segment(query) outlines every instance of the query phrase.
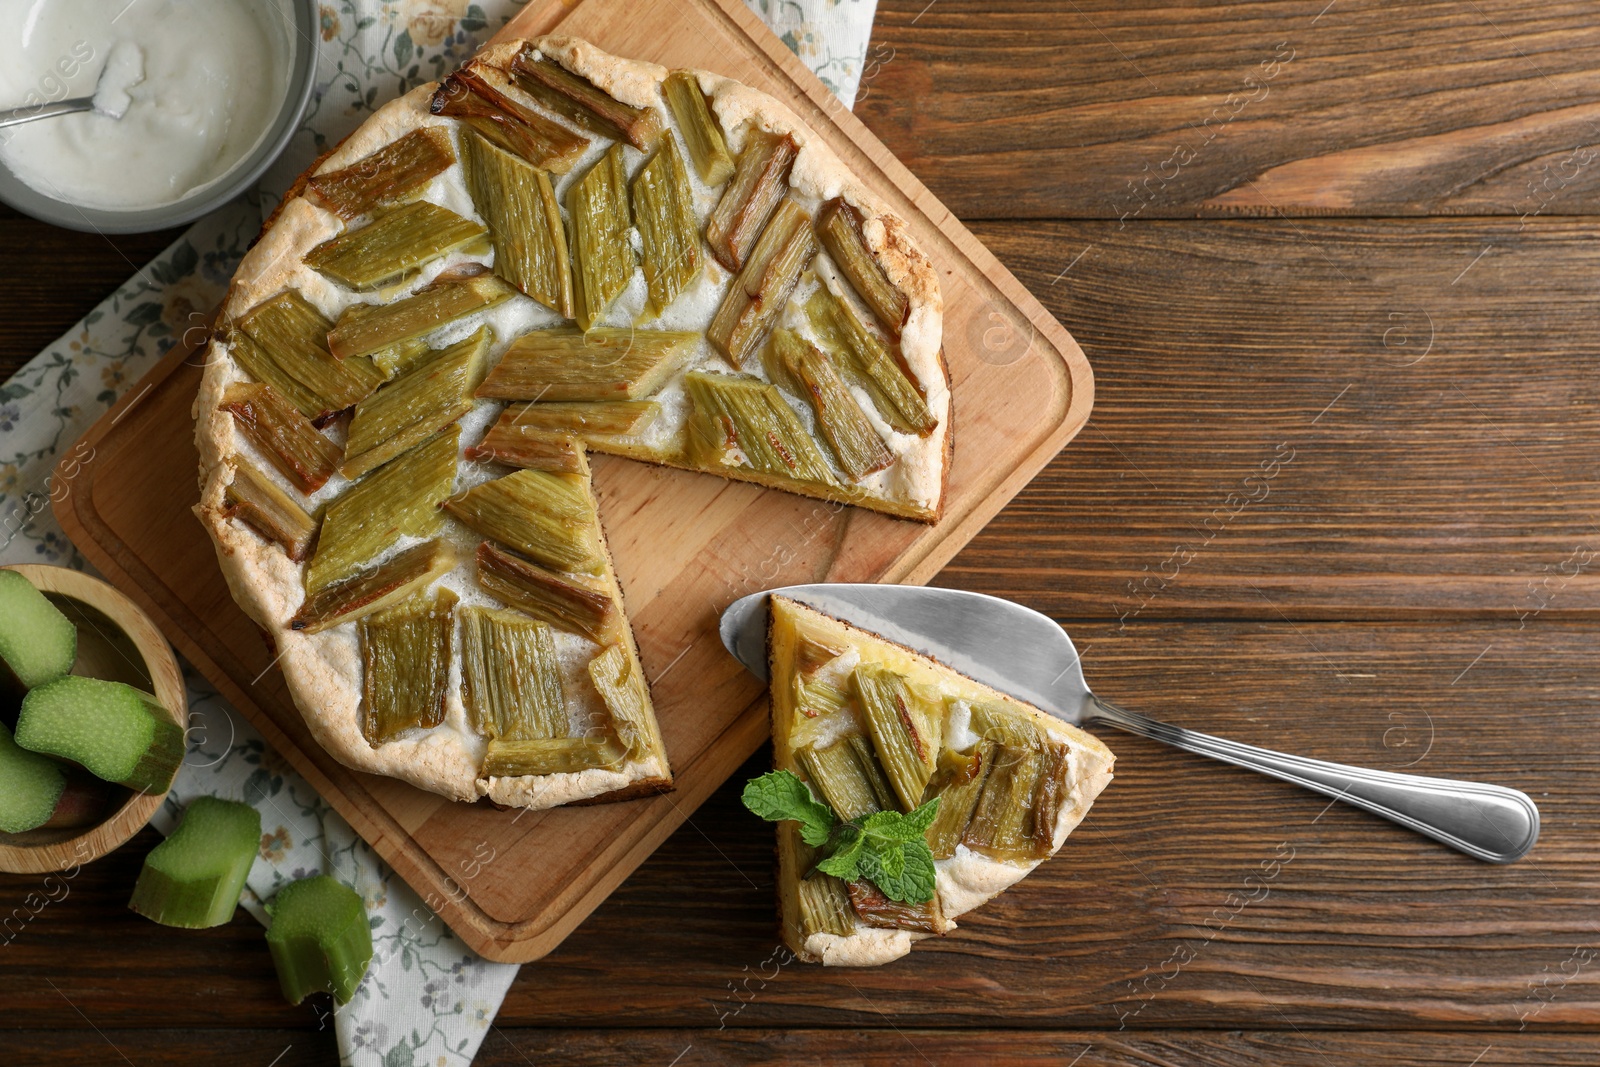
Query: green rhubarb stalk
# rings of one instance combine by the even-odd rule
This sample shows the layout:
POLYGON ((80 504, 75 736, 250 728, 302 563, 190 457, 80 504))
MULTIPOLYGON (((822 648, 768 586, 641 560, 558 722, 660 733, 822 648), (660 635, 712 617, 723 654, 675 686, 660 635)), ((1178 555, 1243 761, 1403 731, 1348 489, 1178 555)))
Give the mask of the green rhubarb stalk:
POLYGON ((260 850, 261 824, 259 812, 250 805, 209 796, 199 796, 188 805, 176 830, 147 855, 133 892, 130 909, 161 925, 190 929, 217 927, 230 921, 238 905, 245 881, 260 850))
POLYGON ((20 833, 43 826, 50 820, 66 787, 66 769, 54 760, 19 748, 14 743, 10 731, 0 726, 0 791, 0 833, 20 833))
POLYGON ((306 591, 313 596, 333 583, 345 581, 405 536, 432 537, 444 523, 437 507, 451 493, 455 476, 459 425, 453 425, 370 474, 327 506, 318 543, 305 572, 306 591))
POLYGON ((570 187, 568 194, 576 319, 581 328, 588 331, 627 286, 635 268, 635 255, 629 236, 631 224, 623 147, 619 144, 614 146, 581 178, 570 187))
POLYGON ((693 410, 688 427, 688 458, 711 470, 726 467, 748 467, 769 475, 832 485, 837 484, 817 443, 773 385, 751 376, 691 371, 682 379, 693 410))
POLYGON ((754 128, 749 131, 734 174, 708 219, 705 236, 713 256, 730 272, 740 269, 789 185, 789 172, 800 148, 792 136, 754 128))
POLYGON ((443 510, 475 532, 505 545, 543 565, 566 572, 602 573, 605 559, 598 538, 596 508, 586 476, 558 474, 535 470, 522 470, 476 486, 443 502, 443 510))
POLYGON ((582 446, 575 438, 497 422, 477 445, 467 449, 464 454, 470 460, 491 461, 519 468, 549 471, 555 473, 580 473, 587 469, 582 446))
POLYGON ((221 408, 230 413, 237 429, 302 493, 311 494, 320 489, 337 469, 341 455, 339 447, 326 437, 285 397, 270 384, 240 382, 229 386, 223 393, 221 408))
POLYGON ((651 401, 609 401, 605 402, 543 402, 507 405, 492 428, 489 436, 531 433, 548 433, 577 436, 587 441, 640 434, 661 415, 661 405, 651 401))
POLYGON ((358 622, 358 633, 363 663, 363 712, 361 726, 364 737, 374 748, 416 728, 430 729, 442 722, 446 708, 456 594, 442 587, 426 597, 414 597, 382 612, 367 615, 358 622))
POLYGON ((500 90, 504 76, 487 65, 471 64, 446 78, 429 103, 432 114, 456 118, 477 135, 536 166, 553 174, 566 174, 589 146, 589 139, 513 100, 500 90), (484 75, 492 73, 493 81, 484 75))
POLYGON ((494 272, 532 298, 570 319, 575 314, 573 283, 568 245, 550 175, 486 139, 467 133, 463 142, 463 176, 476 208, 488 226, 495 251, 494 272))
POLYGON ((568 725, 561 671, 551 629, 546 623, 511 612, 471 605, 460 612, 462 699, 472 726, 484 736, 517 741, 565 736, 568 725))
POLYGON ((307 597, 290 623, 291 630, 314 633, 361 618, 393 605, 420 591, 452 569, 456 563, 456 555, 449 542, 437 540, 422 543, 403 550, 376 567, 364 568, 347 580, 326 587, 307 597))
POLYGON ((827 356, 793 331, 780 328, 773 331, 765 353, 765 363, 773 380, 801 397, 812 409, 820 435, 829 445, 840 466, 853 481, 892 465, 895 458, 827 356))
POLYGON ((301 412, 312 419, 353 406, 385 381, 385 374, 361 353, 331 353, 329 347, 332 324, 299 292, 291 288, 261 303, 239 320, 239 328, 255 343, 246 368, 252 375, 277 387, 295 404, 308 404, 301 412), (292 390, 285 388, 285 378, 298 383, 292 390))
POLYGON ((650 707, 646 683, 628 650, 619 643, 607 647, 589 662, 588 672, 610 715, 612 727, 632 758, 646 759, 657 745, 657 730, 650 707))
POLYGON ((863 708, 867 729, 884 772, 905 808, 909 810, 917 805, 934 770, 943 737, 943 708, 914 691, 905 677, 886 668, 871 664, 860 664, 853 673, 856 694, 863 708))
POLYGON ((514 341, 475 393, 480 398, 549 402, 566 401, 597 402, 640 399, 655 393, 694 353, 699 334, 690 332, 603 327, 593 327, 586 332, 568 328, 540 329, 522 335, 514 341))
POLYGON ((345 457, 338 470, 348 479, 359 478, 453 424, 473 408, 472 394, 485 375, 491 334, 488 326, 481 326, 472 335, 430 355, 358 404, 347 432, 345 457))
POLYGON ((699 85, 697 74, 688 70, 675 70, 663 82, 663 94, 676 120, 700 178, 707 186, 717 187, 733 175, 736 167, 727 148, 723 133, 699 85))
POLYGON ((641 262, 647 281, 650 314, 659 316, 700 273, 702 268, 701 241, 694 206, 693 190, 674 140, 669 137, 655 156, 638 171, 632 183, 633 216, 642 244, 641 262))
POLYGON ((31 689, 70 672, 76 657, 77 630, 74 624, 18 571, 0 571, 0 657, 16 688, 31 689))
POLYGON ((356 230, 348 230, 312 248, 304 256, 302 262, 334 281, 354 290, 372 290, 404 280, 432 261, 459 250, 467 250, 487 237, 487 228, 428 201, 418 201, 380 213, 372 222, 356 230))
MULTIPOLYGON (((325 335, 328 348, 341 364, 386 352, 395 346, 419 339, 459 320, 484 310, 514 295, 516 291, 495 275, 487 273, 465 273, 476 265, 467 265, 460 274, 446 272, 412 295, 393 302, 368 308, 358 304, 346 309, 339 321, 325 335)), ((381 380, 334 409, 351 406, 376 389, 381 380)))
POLYGON ((768 226, 744 260, 744 266, 726 293, 706 332, 708 342, 736 366, 742 366, 750 354, 756 350, 784 313, 784 308, 803 271, 816 254, 817 246, 810 219, 794 201, 786 199, 776 209, 768 226))
POLYGON ((0 722, 0 833, 23 833, 33 829, 52 830, 75 829, 97 825, 110 814, 114 801, 127 796, 122 791, 74 766, 18 746, 10 729, 0 722))
POLYGON ((834 198, 823 205, 818 214, 816 226, 819 238, 831 257, 892 338, 898 339, 908 313, 908 302, 904 293, 892 283, 868 244, 864 233, 865 219, 859 210, 841 198, 834 198))
POLYGON ((298 1004, 314 992, 330 992, 338 1003, 351 1001, 373 956, 369 919, 360 895, 330 876, 319 875, 298 880, 279 890, 268 909, 272 922, 266 936, 284 995, 291 1004, 298 1004))
POLYGON ((476 555, 478 581, 481 587, 510 607, 548 623, 561 631, 582 634, 598 643, 606 643, 615 624, 616 604, 608 589, 576 576, 557 574, 501 549, 488 540, 479 544, 476 555))
POLYGON ((184 730, 152 696, 123 683, 69 675, 31 690, 23 701, 15 737, 16 743, 27 750, 77 762, 99 778, 143 792, 160 795, 168 790, 185 753, 184 730))
POLYGON ((870 927, 884 929, 905 929, 928 933, 939 933, 944 921, 937 896, 919 903, 909 904, 892 898, 869 880, 852 880, 846 885, 851 905, 858 919, 870 927))
POLYGON ((864 325, 845 301, 822 284, 806 300, 806 314, 820 344, 831 353, 842 372, 866 392, 883 419, 897 431, 927 437, 939 423, 927 405, 920 386, 909 374, 901 358, 895 354, 864 325))
POLYGON ((798 879, 796 896, 800 913, 800 926, 806 937, 816 933, 828 933, 846 937, 854 933, 855 923, 850 899, 843 882, 834 876, 818 873, 798 879))
POLYGON ((267 540, 280 544, 290 559, 299 562, 305 560, 317 531, 317 521, 283 490, 248 464, 240 461, 235 468, 233 479, 225 489, 223 517, 240 521, 267 540))
POLYGON ((967 831, 973 814, 982 796, 999 747, 995 742, 985 739, 967 753, 945 749, 940 754, 935 772, 924 791, 924 798, 941 797, 940 812, 929 828, 928 839, 935 857, 941 859, 952 857, 967 831))
POLYGON ((562 738, 515 740, 490 739, 486 746, 481 772, 485 777, 517 777, 575 773, 594 768, 615 768, 625 761, 627 754, 621 743, 610 737, 562 738))
POLYGON ((530 95, 542 106, 588 131, 625 141, 633 147, 645 152, 652 150, 661 132, 661 120, 654 110, 624 104, 586 79, 567 70, 552 58, 539 52, 534 44, 526 44, 513 61, 511 71, 514 84, 530 95))
POLYGON ((329 414, 328 406, 317 393, 294 377, 279 361, 277 356, 240 329, 228 328, 223 334, 233 358, 242 370, 258 383, 269 385, 288 400, 297 411, 315 424, 329 414))
POLYGON ((411 132, 351 165, 335 171, 319 174, 309 179, 308 188, 348 222, 380 206, 399 202, 418 193, 424 185, 456 161, 449 131, 442 127, 430 127, 411 132))

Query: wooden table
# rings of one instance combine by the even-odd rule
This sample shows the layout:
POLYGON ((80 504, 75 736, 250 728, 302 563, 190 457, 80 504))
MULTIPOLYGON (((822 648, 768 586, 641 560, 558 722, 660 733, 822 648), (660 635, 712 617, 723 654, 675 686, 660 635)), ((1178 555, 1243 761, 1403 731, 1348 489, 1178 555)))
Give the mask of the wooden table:
MULTIPOLYGON (((861 116, 1072 330, 1096 366, 1098 403, 1089 428, 937 581, 1019 599, 1062 620, 1080 644, 1097 690, 1185 725, 1329 759, 1502 782, 1529 791, 1543 807, 1543 839, 1525 862, 1486 867, 1341 805, 1127 736, 1112 736, 1119 776, 1062 855, 939 942, 882 971, 829 971, 775 961, 770 830, 739 809, 729 783, 554 954, 522 971, 478 1063, 933 1063, 1511 1065, 1600 1061, 1600 807, 1581 782, 1600 765, 1596 720, 1600 594, 1600 383, 1593 214, 1600 210, 1600 16, 1591 5, 1299 3, 1176 8, 1098 0, 881 0, 861 116)), ((335 1046, 311 1010, 283 1006, 255 922, 173 936, 124 910, 150 832, 86 870, 0 952, 6 1063, 332 1064, 335 1046)), ((172 237, 86 238, 6 215, 0 233, 0 369, 9 374, 172 237)), ((0 877, 0 917, 27 906, 37 879, 0 877)))

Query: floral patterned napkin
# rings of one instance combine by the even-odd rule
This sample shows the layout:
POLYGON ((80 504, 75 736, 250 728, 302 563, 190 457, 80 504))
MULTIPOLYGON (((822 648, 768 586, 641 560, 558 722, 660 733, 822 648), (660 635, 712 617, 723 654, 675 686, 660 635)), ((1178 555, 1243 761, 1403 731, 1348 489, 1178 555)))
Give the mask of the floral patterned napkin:
MULTIPOLYGON (((342 138, 382 103, 457 66, 516 12, 520 0, 332 0, 322 6, 317 85, 303 127, 258 190, 199 222, 0 388, 0 563, 49 562, 86 570, 85 562, 64 538, 48 507, 71 491, 70 480, 56 484, 51 473, 79 437, 119 396, 190 330, 203 327, 270 206, 313 159, 342 138)), ((375 960, 353 1001, 337 1010, 325 1006, 320 1022, 335 1029, 343 1063, 358 1067, 456 1066, 471 1063, 518 968, 484 961, 458 940, 428 908, 196 672, 186 670, 191 716, 186 764, 153 824, 170 833, 188 799, 205 793, 244 801, 260 809, 265 835, 242 905, 265 923, 262 903, 287 881, 318 872, 333 873, 363 894, 372 926, 375 960)), ((745 0, 847 105, 854 103, 877 0, 745 0)))

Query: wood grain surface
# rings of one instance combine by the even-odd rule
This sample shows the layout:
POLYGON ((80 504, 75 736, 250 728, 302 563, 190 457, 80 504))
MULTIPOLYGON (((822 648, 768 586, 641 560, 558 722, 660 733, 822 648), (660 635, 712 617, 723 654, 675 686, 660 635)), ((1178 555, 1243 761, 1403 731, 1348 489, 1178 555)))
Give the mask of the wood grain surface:
POLYGON ((1364 0, 1183 5, 1115 0, 915 0, 880 8, 866 97, 856 111, 944 202, 963 217, 1099 217, 1123 220, 1236 214, 1471 215, 1575 214, 1594 210, 1600 190, 1600 86, 1591 74, 1600 60, 1600 12, 1586 4, 1483 0, 1394 5, 1364 0))
MULTIPOLYGON (((734 784, 716 792, 554 955, 522 971, 479 1063, 1074 1063, 1079 1067, 1372 1064, 1381 1067, 1576 1065, 1600 1061, 1600 833, 1595 791, 1600 502, 1591 220, 1599 187, 1589 166, 1528 219, 1527 180, 1561 184, 1561 161, 1599 139, 1580 111, 1596 104, 1597 13, 1585 5, 1298 3, 1180 7, 1152 3, 881 0, 861 117, 1069 328, 1097 371, 1096 414, 1084 433, 934 580, 1015 598, 1061 618, 1084 651, 1090 684, 1127 705, 1241 740, 1385 768, 1495 780, 1530 791, 1545 815, 1542 841, 1522 864, 1493 869, 1291 787, 1117 735, 1118 778, 1061 855, 943 940, 880 972, 775 966, 769 836, 738 809, 734 784), (1152 206, 1122 221, 1128 189, 1287 39, 1297 56, 1152 206), (1278 208, 1205 206, 1279 168, 1353 159, 1347 179, 1272 198, 1278 208), (1263 467, 1285 442, 1296 451, 1262 487, 1263 467), (1478 146, 1429 158, 1429 136, 1478 146), (1521 120, 1505 141, 1481 140, 1487 127, 1521 120)), ((15 1007, 2 1040, 20 1062, 169 1064, 333 1064, 333 1042, 313 1013, 277 1004, 259 929, 244 915, 223 929, 172 939, 124 911, 149 832, 81 876, 0 953, 0 989, 15 1007)), ((14 367, 94 301, 62 290, 119 281, 126 267, 94 239, 4 222, 0 270, 43 249, 54 332, 33 321, 0 321, 0 353, 14 367)), ((34 883, 0 879, 0 915, 22 906, 34 883)))

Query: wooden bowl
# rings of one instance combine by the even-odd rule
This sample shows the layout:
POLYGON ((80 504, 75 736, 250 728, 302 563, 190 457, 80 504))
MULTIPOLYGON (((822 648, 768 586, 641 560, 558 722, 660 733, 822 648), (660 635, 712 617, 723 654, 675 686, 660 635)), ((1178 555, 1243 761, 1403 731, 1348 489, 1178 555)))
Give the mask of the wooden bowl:
MULTIPOLYGON (((155 625, 132 601, 104 581, 67 568, 32 564, 3 567, 21 573, 78 626, 78 648, 72 674, 124 682, 155 696, 181 728, 187 726, 186 690, 173 650, 155 625)), ((41 873, 66 870, 98 858, 125 843, 144 827, 164 800, 165 794, 140 794, 118 787, 124 797, 100 824, 86 828, 35 830, 17 834, 0 833, 0 871, 15 873, 41 873)))

